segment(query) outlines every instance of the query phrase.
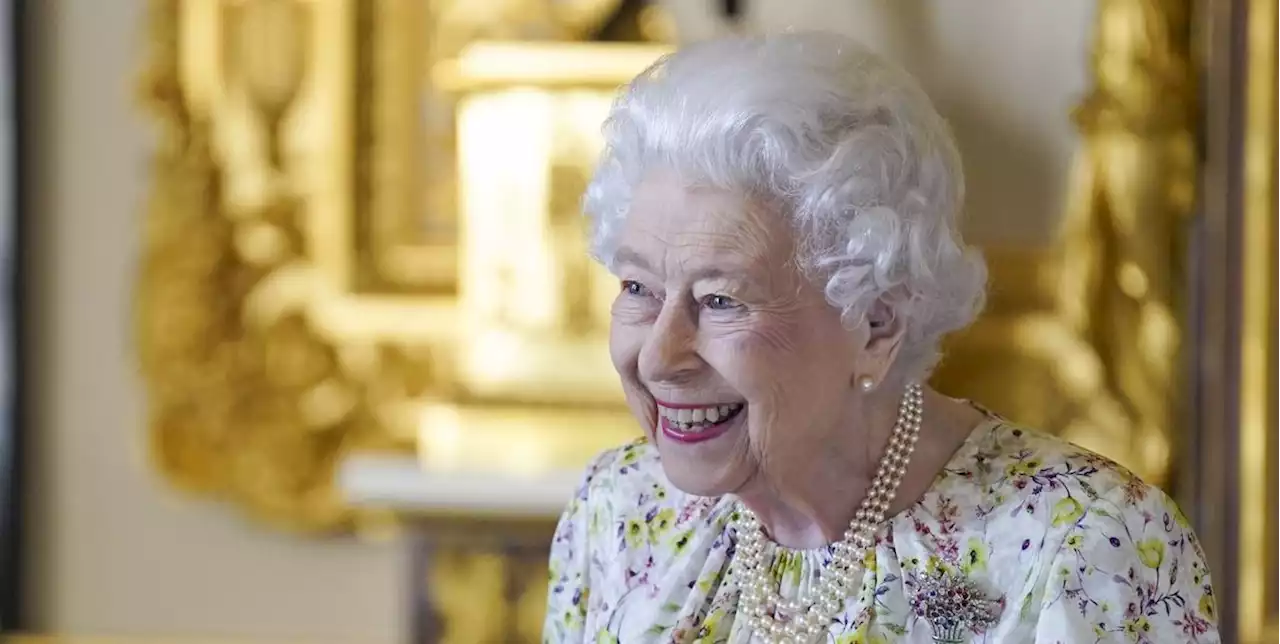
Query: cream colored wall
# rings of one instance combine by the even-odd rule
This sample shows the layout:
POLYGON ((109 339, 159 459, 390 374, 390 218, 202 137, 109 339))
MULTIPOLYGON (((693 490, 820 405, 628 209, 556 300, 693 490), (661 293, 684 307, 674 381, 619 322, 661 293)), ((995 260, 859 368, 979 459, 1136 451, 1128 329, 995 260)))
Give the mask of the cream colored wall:
POLYGON ((265 532, 216 506, 196 503, 169 492, 148 469, 143 450, 143 401, 132 355, 130 297, 139 244, 139 219, 147 176, 148 125, 134 107, 132 91, 143 51, 140 42, 144 0, 38 0, 40 52, 34 57, 44 88, 38 116, 41 153, 37 227, 35 325, 38 400, 31 504, 32 588, 37 628, 78 634, 191 635, 328 642, 390 643, 400 640, 403 559, 396 547, 298 540, 265 532))
MULTIPOLYGON (((140 59, 143 0, 42 0, 35 2, 42 48, 33 58, 43 85, 38 113, 39 177, 36 223, 34 327, 38 426, 33 446, 31 596, 39 629, 85 634, 184 635, 381 643, 398 641, 403 632, 403 553, 396 546, 298 540, 261 531, 221 508, 175 496, 148 470, 142 449, 143 402, 131 351, 130 293, 139 243, 139 214, 145 192, 148 132, 131 94, 140 59)), ((1006 0, 967 2, 756 0, 747 3, 768 26, 835 27, 860 35, 919 74, 955 123, 970 166, 976 234, 987 240, 1037 242, 1050 236, 1073 139, 1064 114, 1083 86, 1082 61, 1091 3, 1006 0)), ((678 0, 676 11, 693 37, 715 29, 699 2, 678 0)))

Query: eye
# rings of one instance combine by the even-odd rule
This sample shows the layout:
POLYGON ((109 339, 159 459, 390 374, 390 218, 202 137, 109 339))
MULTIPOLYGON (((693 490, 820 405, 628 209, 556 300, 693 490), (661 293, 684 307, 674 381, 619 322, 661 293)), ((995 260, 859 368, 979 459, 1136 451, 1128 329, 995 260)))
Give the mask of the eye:
POLYGON ((702 298, 702 305, 708 309, 721 311, 737 309, 741 306, 737 301, 730 297, 718 294, 710 294, 702 298))
POLYGON ((632 280, 622 280, 621 285, 622 291, 626 294, 639 297, 645 297, 651 295, 649 289, 639 282, 632 280))

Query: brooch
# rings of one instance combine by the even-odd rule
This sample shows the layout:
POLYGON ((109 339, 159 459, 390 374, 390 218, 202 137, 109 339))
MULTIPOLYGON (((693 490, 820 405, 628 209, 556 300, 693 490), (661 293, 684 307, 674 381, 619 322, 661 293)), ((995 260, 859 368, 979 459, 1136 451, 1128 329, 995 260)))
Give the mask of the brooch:
POLYGON ((951 571, 944 570, 940 567, 934 571, 920 576, 910 603, 914 614, 930 624, 934 644, 963 644, 970 633, 981 633, 996 622, 1001 609, 1000 603, 985 596, 973 582, 951 571))

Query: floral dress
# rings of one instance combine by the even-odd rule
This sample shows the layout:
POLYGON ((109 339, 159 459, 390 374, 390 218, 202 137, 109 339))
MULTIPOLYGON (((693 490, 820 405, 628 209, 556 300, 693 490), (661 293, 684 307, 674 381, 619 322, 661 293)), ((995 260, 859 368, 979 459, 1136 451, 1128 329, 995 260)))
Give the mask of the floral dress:
MULTIPOLYGON (((861 589, 832 621, 823 642, 1111 642, 1218 642, 1215 601, 1203 555, 1187 520, 1166 495, 1107 459, 1050 436, 992 419, 973 431, 919 502, 884 523, 866 556, 861 589), (942 639, 937 611, 922 610, 940 580, 943 592, 964 590, 991 607, 987 620, 966 626, 955 640, 942 639)), ((729 568, 735 545, 733 497, 700 498, 680 492, 665 479, 656 449, 642 440, 597 457, 560 521, 551 550, 549 600, 543 642, 745 644, 755 641, 744 620, 736 619, 739 592, 729 568)), ((782 595, 792 596, 815 583, 832 550, 778 550, 772 569, 782 595)))

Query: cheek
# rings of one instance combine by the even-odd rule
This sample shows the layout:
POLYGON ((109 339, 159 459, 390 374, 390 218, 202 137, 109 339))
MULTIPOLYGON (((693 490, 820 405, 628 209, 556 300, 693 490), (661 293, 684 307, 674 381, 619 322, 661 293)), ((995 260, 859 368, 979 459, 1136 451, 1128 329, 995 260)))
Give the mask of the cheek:
POLYGON ((827 384, 814 381, 819 378, 821 354, 815 355, 805 338, 804 332, 783 321, 768 320, 760 322, 725 335, 708 348, 716 355, 717 368, 752 406, 756 419, 760 424, 756 431, 768 431, 772 428, 791 425, 808 415, 819 411, 818 399, 823 397, 819 392, 827 384))
POLYGON ((776 381, 781 372, 804 360, 796 340, 802 332, 788 321, 775 318, 761 318, 753 320, 745 320, 722 327, 712 343, 712 352, 719 354, 727 361, 733 364, 733 370, 740 371, 743 378, 752 382, 763 382, 776 381))
POLYGON ((625 380, 635 378, 638 362, 638 357, 644 341, 644 333, 642 329, 636 326, 620 322, 615 319, 610 328, 609 343, 610 356, 613 364, 621 377, 625 380))
POLYGON ((743 331, 709 342, 704 352, 705 358, 753 408, 753 413, 767 417, 780 412, 782 404, 786 402, 786 384, 791 359, 784 346, 771 342, 761 333, 753 331, 743 331))
POLYGON ((610 357, 621 381, 625 398, 628 406, 648 433, 656 427, 657 421, 656 409, 649 393, 640 383, 638 375, 638 357, 644 341, 645 331, 642 327, 621 324, 615 321, 610 329, 610 357))

